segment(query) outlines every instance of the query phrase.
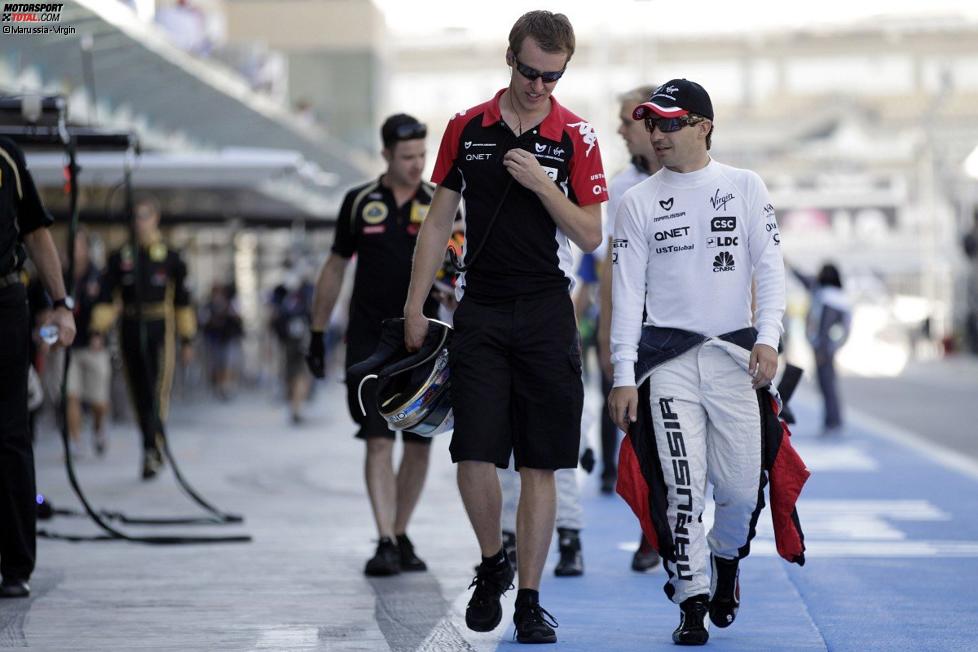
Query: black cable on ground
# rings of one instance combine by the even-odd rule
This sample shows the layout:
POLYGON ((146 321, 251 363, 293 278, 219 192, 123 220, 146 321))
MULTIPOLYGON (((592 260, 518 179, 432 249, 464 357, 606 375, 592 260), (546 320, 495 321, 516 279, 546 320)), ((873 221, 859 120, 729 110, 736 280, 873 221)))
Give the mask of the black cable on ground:
MULTIPOLYGON (((122 540, 139 543, 165 545, 251 542, 251 535, 214 536, 191 536, 185 535, 143 536, 131 535, 113 527, 105 521, 109 518, 130 524, 154 525, 243 523, 243 517, 222 512, 208 503, 195 492, 181 475, 175 465, 164 435, 164 446, 181 487, 199 504, 213 514, 212 518, 130 518, 120 513, 96 512, 86 498, 77 479, 70 450, 67 420, 67 373, 70 357, 70 347, 65 349, 64 367, 61 382, 61 436, 65 457, 65 464, 69 482, 89 518, 107 534, 101 535, 71 535, 38 529, 36 535, 46 538, 76 542, 122 540)), ((77 179, 79 170, 77 163, 77 150, 78 140, 68 132, 66 121, 66 108, 63 98, 57 98, 59 114, 56 135, 49 131, 46 135, 32 129, 31 138, 39 142, 50 143, 53 135, 59 139, 69 159, 67 169, 69 188, 68 270, 66 285, 67 297, 73 294, 75 260, 74 255, 74 246, 79 220, 77 179)), ((131 183, 130 168, 126 163, 127 204, 131 210, 131 183)), ((52 510, 52 514, 68 515, 72 510, 52 510)), ((134 236, 134 226, 130 210, 130 236, 134 236)), ((133 152, 133 145, 128 143, 129 152, 133 152)))
MULTIPOLYGON (((135 299, 136 317, 139 327, 140 355, 143 361, 143 366, 148 388, 156 385, 149 376, 149 361, 148 340, 145 322, 142 318, 143 299, 141 281, 141 258, 135 223, 135 207, 131 174, 132 170, 127 157, 124 178, 126 215, 129 215, 130 245, 133 252, 134 267, 133 272, 135 280, 133 284, 135 299)), ((183 475, 172 452, 159 409, 159 395, 154 391, 153 396, 152 415, 156 422, 156 430, 163 444, 163 450, 179 486, 192 500, 213 516, 215 524, 223 524, 240 523, 244 520, 241 516, 224 512, 206 501, 190 484, 183 475)), ((129 523, 160 524, 160 519, 129 519, 129 523)))

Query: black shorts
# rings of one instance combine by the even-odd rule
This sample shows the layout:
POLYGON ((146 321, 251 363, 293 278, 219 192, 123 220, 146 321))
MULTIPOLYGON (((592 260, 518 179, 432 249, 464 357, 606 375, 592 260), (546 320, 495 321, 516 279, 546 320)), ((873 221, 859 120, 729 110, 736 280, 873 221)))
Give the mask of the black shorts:
POLYGON ((550 296, 526 298, 503 304, 480 304, 465 296, 454 314, 455 332, 451 348, 451 376, 455 429, 450 448, 453 461, 485 461, 506 469, 512 452, 516 467, 547 469, 575 468, 578 463, 583 397, 580 343, 571 299, 566 292, 550 296))
MULTIPOLYGON (((362 439, 381 438, 395 439, 395 435, 377 409, 376 381, 370 380, 364 383, 362 397, 366 415, 361 412, 357 395, 359 379, 352 379, 348 373, 346 382, 348 407, 351 417, 360 426, 355 436, 362 439)), ((347 367, 351 366, 365 359, 374 353, 377 343, 353 339, 348 342, 347 351, 347 367)), ((432 438, 402 431, 402 441, 407 442, 430 444, 432 438)))

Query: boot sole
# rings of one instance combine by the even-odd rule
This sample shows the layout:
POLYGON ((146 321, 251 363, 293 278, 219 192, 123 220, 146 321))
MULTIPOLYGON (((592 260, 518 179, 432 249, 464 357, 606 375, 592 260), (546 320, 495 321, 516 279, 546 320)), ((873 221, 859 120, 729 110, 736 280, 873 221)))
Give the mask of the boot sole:
POLYGON ((680 640, 673 636, 673 640, 676 645, 685 646, 700 646, 704 645, 708 642, 709 636, 708 632, 700 636, 684 640, 680 640))
POLYGON ((585 572, 582 570, 567 570, 555 569, 554 574, 558 577, 569 577, 582 576, 585 572))

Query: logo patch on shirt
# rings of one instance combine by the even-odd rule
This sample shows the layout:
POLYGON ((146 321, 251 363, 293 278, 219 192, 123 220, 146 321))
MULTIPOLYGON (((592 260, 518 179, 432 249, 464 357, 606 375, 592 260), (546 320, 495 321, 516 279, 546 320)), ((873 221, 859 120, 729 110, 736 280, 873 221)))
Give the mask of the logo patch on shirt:
POLYGON ((711 231, 716 232, 725 232, 734 231, 736 228, 736 216, 722 216, 720 217, 715 217, 711 219, 711 231))
MULTIPOLYGON (((369 225, 374 225, 379 224, 387 218, 389 210, 386 204, 381 201, 371 201, 366 204, 362 211, 362 216, 365 223, 369 225)), ((368 231, 364 229, 365 234, 368 231)))
POLYGON ((722 196, 720 194, 720 189, 718 188, 714 196, 710 200, 714 210, 725 210, 727 203, 735 198, 732 193, 727 193, 722 196))
POLYGON ((707 248, 725 247, 732 246, 738 246, 739 242, 739 238, 736 236, 715 236, 707 239, 707 248))
POLYGON ((549 178, 554 181, 557 181, 558 177, 558 172, 557 168, 553 167, 545 166, 541 166, 546 173, 549 178))
POLYGON ((659 204, 662 209, 667 211, 671 210, 675 199, 671 197, 667 200, 659 200, 659 204))
POLYGON ((163 261, 166 257, 167 253, 167 249, 166 245, 160 242, 158 242, 151 245, 149 249, 149 256, 152 261, 157 262, 163 261))
POLYGON ((713 271, 718 272, 735 271, 735 262, 733 256, 729 252, 723 251, 716 256, 713 262, 713 271))
POLYGON ((381 225, 370 226, 364 227, 363 232, 364 235, 380 234, 386 232, 386 226, 381 224, 381 225))
POLYGON ((546 144, 540 143, 535 143, 534 145, 536 153, 541 154, 547 151, 548 147, 546 144))
POLYGON ((597 140, 596 134, 591 124, 582 120, 581 122, 569 124, 566 126, 573 128, 577 128, 583 141, 588 147, 585 152, 585 156, 588 156, 596 144, 597 140))
POLYGON ((410 218, 410 222, 413 224, 418 224, 423 222, 428 213, 429 205, 414 201, 412 203, 410 218))
POLYGON ((628 249, 628 239, 613 239, 612 244, 613 249, 612 256, 612 262, 614 265, 618 265, 619 249, 628 249))

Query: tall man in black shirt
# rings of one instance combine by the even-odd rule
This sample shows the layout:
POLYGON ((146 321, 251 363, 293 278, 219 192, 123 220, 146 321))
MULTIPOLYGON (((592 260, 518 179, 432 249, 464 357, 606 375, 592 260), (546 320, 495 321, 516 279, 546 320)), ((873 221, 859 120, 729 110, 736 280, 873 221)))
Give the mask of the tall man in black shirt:
POLYGON ((191 341, 196 332, 196 320, 187 283, 187 268, 180 254, 165 243, 159 230, 160 210, 155 201, 143 200, 135 205, 135 221, 138 243, 138 281, 136 275, 137 260, 131 245, 127 243, 110 256, 103 279, 101 300, 93 309, 90 329, 93 334, 103 335, 112 326, 121 299, 121 349, 131 396, 138 419, 143 442, 142 477, 145 481, 155 477, 163 463, 161 430, 167 415, 175 361, 176 336, 180 338, 183 363, 188 363, 192 355, 191 341), (140 333, 145 329, 145 349, 140 333), (137 302, 137 281, 140 301, 137 302))
POLYGON ((510 32, 506 61, 512 68, 510 83, 490 100, 452 117, 443 137, 433 177, 438 186, 416 250, 411 287, 405 307, 407 348, 418 349, 427 331, 421 308, 444 255, 444 244, 451 232, 453 215, 463 196, 466 202, 466 271, 456 286, 460 302, 454 316, 455 333, 451 350, 452 400, 456 423, 450 451, 458 467, 458 487, 483 555, 465 617, 470 630, 492 631, 501 621, 500 595, 510 588, 514 573, 503 550, 500 525, 501 493, 495 467, 506 468, 513 453, 522 488, 517 517, 519 586, 514 617, 518 642, 555 643, 554 621, 539 604, 540 579, 554 529, 556 505, 554 470, 577 467, 583 397, 580 344, 570 294, 573 274, 570 241, 589 252, 601 243, 600 203, 608 198, 596 135, 591 125, 558 103, 552 93, 575 50, 574 30, 565 15, 535 10, 520 17, 510 32))
MULTIPOLYGON (((434 186, 421 180, 426 154, 426 127, 407 114, 389 116, 380 130, 387 170, 379 178, 348 191, 338 216, 334 243, 317 281, 311 325, 312 334, 308 361, 311 372, 321 379, 324 375, 324 350, 323 333, 336 302, 349 260, 356 254, 358 259, 347 331, 346 364, 347 368, 371 356, 380 340, 382 319, 400 316, 407 293, 416 238, 431 201, 434 186)), ((347 376, 347 387, 349 412, 360 428, 355 436, 366 441, 365 477, 379 538, 375 555, 366 563, 365 574, 373 576, 393 575, 403 571, 425 571, 427 565, 415 555, 405 531, 423 487, 429 462, 430 438, 403 432, 403 458, 395 474, 392 457, 395 434, 376 409, 375 383, 364 385, 365 417, 358 406, 356 380, 347 376)), ((423 302, 426 315, 435 316, 438 307, 430 298, 423 302)))
POLYGON ((27 392, 29 360, 28 351, 30 334, 26 290, 21 278, 21 267, 29 254, 50 297, 55 298, 48 322, 58 327, 58 346, 71 346, 75 333, 71 299, 66 295, 59 257, 47 227, 54 221, 43 207, 22 153, 12 141, 0 136, 0 577, 0 598, 27 597, 30 591, 28 581, 35 565, 36 543, 36 497, 33 454, 28 424, 27 392))

